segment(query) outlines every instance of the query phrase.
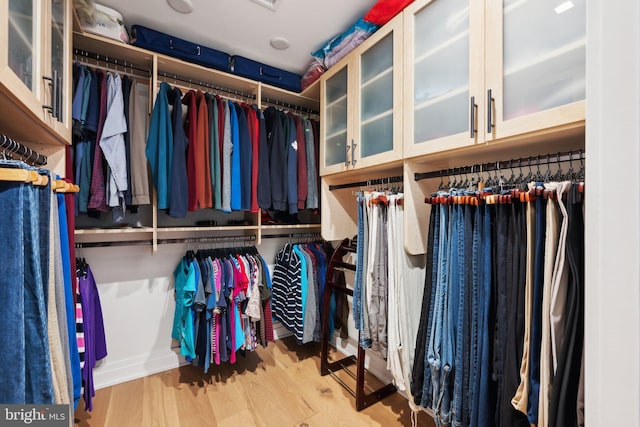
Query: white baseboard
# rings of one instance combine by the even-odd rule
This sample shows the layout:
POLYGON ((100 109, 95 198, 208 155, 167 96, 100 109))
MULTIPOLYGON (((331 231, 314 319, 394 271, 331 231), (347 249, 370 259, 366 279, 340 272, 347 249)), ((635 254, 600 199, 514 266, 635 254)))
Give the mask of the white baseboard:
POLYGON ((94 378, 94 384, 96 389, 107 387, 176 368, 183 365, 187 364, 183 357, 179 356, 179 348, 172 348, 163 353, 152 358, 142 356, 116 361, 105 360, 102 364, 100 361, 93 372, 94 378))

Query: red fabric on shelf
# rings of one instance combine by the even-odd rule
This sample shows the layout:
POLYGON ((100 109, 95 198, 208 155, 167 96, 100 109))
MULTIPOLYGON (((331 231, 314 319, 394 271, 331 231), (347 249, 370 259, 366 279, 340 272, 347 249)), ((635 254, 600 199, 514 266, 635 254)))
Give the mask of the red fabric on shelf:
POLYGON ((382 26, 392 19, 408 5, 414 1, 412 0, 380 0, 364 15, 364 20, 371 23, 382 26))

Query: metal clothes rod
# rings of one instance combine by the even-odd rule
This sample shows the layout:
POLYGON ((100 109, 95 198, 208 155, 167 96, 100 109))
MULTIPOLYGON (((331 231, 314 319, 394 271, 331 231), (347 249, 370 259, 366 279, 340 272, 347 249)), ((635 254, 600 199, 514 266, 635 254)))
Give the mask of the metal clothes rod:
POLYGON ((140 67, 128 62, 124 61, 119 61, 104 55, 100 55, 95 53, 77 49, 74 49, 74 55, 80 56, 98 61, 102 61, 106 63, 112 64, 116 66, 120 66, 131 69, 146 73, 146 74, 151 75, 151 70, 140 67))
POLYGON ((237 90, 225 88, 217 85, 186 77, 181 76, 174 74, 167 74, 166 71, 158 74, 164 78, 166 82, 170 84, 170 80, 178 81, 189 84, 196 85, 201 87, 210 89, 215 91, 222 92, 238 96, 249 99, 254 100, 256 99, 256 95, 237 90))
POLYGON ((281 234, 272 234, 262 235, 263 240, 264 239, 275 238, 316 238, 320 237, 321 239, 321 234, 319 233, 293 233, 285 234, 287 233, 283 233, 281 234))
POLYGON ((507 169, 519 168, 584 160, 586 154, 581 150, 577 152, 572 151, 538 156, 500 161, 461 167, 421 173, 415 173, 414 178, 415 181, 465 174, 469 174, 507 169))
POLYGON ((284 102, 269 98, 262 98, 263 103, 271 104, 276 106, 280 106, 291 109, 310 114, 320 115, 319 111, 314 110, 310 108, 296 105, 284 102))
MULTIPOLYGON (((213 237, 191 238, 161 239, 156 240, 158 244, 169 244, 192 243, 205 243, 228 242, 255 242, 257 237, 253 235, 251 236, 231 236, 213 237)), ((132 240, 128 241, 96 242, 77 242, 75 245, 76 248, 111 247, 124 246, 149 246, 153 244, 153 240, 132 240)))
POLYGON ((36 152, 24 145, 3 134, 0 134, 0 152, 3 155, 8 156, 12 158, 17 157, 34 166, 44 166, 47 162, 47 157, 36 152))
POLYGON ((375 185, 395 183, 403 182, 403 176, 391 176, 393 177, 380 178, 364 181, 355 182, 343 184, 330 185, 329 188, 330 191, 341 189, 359 187, 365 187, 375 185))

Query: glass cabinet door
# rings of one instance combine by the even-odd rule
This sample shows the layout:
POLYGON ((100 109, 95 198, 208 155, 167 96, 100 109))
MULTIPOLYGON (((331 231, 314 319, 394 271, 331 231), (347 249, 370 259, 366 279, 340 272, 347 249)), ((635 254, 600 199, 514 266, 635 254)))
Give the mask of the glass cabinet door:
POLYGON ((360 132, 359 138, 360 148, 360 159, 393 150, 393 124, 394 76, 393 61, 394 57, 393 44, 393 32, 387 35, 367 51, 362 54, 360 61, 360 116, 359 120, 360 132))
POLYGON ((503 104, 502 120, 507 120, 561 106, 585 99, 585 66, 586 0, 541 0, 537 1, 503 0, 503 104))
POLYGON ((38 57, 40 50, 39 44, 38 18, 39 6, 37 0, 9 0, 8 27, 8 65, 13 72, 24 84, 30 90, 35 94, 38 89, 38 77, 40 74, 38 57))
POLYGON ((348 77, 348 66, 346 66, 325 81, 324 122, 324 166, 327 167, 338 165, 344 165, 347 160, 347 145, 348 141, 347 128, 347 123, 348 104, 347 99, 348 77))
POLYGON ((65 21, 67 2, 63 0, 51 0, 51 78, 56 79, 55 90, 52 97, 52 103, 56 103, 55 107, 56 117, 59 122, 63 122, 63 114, 65 110, 63 107, 63 102, 64 84, 67 78, 66 74, 68 67, 65 66, 65 46, 66 34, 65 21))
POLYGON ((431 141, 467 132, 469 128, 469 94, 470 90, 469 73, 470 44, 469 29, 469 0, 454 0, 440 1, 436 0, 428 3, 409 18, 413 31, 413 51, 410 64, 413 76, 412 111, 407 114, 413 114, 413 135, 409 136, 414 144, 427 144, 431 141))

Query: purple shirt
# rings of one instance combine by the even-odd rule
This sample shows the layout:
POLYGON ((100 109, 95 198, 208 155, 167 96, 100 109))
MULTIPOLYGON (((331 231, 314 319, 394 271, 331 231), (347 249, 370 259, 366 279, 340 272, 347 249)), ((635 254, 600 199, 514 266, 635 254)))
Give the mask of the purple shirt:
POLYGON ((84 395, 86 410, 91 411, 93 407, 92 403, 92 399, 95 395, 93 379, 93 370, 97 361, 107 356, 106 341, 101 306, 97 287, 93 276, 89 266, 86 266, 86 275, 79 275, 79 291, 82 305, 83 321, 85 341, 85 353, 84 366, 82 372, 82 376, 84 384, 84 395))

